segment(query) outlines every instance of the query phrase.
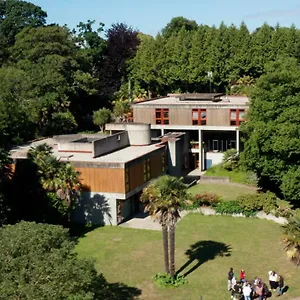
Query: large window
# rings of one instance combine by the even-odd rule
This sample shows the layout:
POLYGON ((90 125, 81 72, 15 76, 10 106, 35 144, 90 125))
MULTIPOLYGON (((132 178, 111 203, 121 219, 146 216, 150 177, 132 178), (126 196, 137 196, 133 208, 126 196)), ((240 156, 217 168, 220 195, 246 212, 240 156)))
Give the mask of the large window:
POLYGON ((155 116, 156 124, 169 124, 169 109, 156 109, 155 112, 155 116))
POLYGON ((206 125, 207 118, 206 109, 193 109, 192 112, 192 124, 195 125, 206 125))
POLYGON ((230 125, 233 126, 239 126, 244 120, 245 114, 245 110, 241 109, 231 109, 230 112, 230 125))
POLYGON ((144 181, 145 182, 149 181, 151 178, 151 171, 150 164, 150 160, 148 157, 148 159, 144 161, 143 165, 144 181))

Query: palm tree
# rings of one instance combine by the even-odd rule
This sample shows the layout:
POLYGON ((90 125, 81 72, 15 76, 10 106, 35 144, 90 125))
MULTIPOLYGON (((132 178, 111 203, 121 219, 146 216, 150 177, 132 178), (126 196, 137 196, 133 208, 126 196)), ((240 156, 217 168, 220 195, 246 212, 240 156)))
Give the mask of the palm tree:
POLYGON ((284 236, 285 250, 288 257, 295 265, 299 266, 300 264, 300 215, 298 214, 296 215, 295 215, 289 219, 287 224, 283 226, 284 232, 284 236))
POLYGON ((180 216, 179 212, 184 204, 189 198, 189 194, 187 191, 187 185, 177 178, 166 175, 161 177, 160 177, 143 190, 141 200, 145 205, 145 210, 153 217, 157 218, 162 227, 163 243, 165 267, 165 271, 173 278, 175 274, 175 234, 176 224, 180 216))
POLYGON ((64 201, 63 206, 67 207, 68 217, 69 222, 70 220, 70 211, 73 207, 74 201, 79 196, 78 191, 80 190, 81 186, 79 175, 79 173, 74 170, 73 166, 69 163, 60 162, 56 157, 52 155, 52 148, 45 144, 43 144, 31 149, 28 154, 28 158, 32 160, 37 166, 37 171, 40 177, 40 182, 42 187, 46 192, 51 193, 55 193, 60 200, 64 201))

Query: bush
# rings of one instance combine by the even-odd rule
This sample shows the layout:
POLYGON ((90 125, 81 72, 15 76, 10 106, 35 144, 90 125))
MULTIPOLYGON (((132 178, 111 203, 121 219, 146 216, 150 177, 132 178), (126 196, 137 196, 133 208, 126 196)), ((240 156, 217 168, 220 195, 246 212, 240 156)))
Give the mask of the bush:
POLYGON ((215 207, 219 203, 222 201, 222 198, 219 196, 215 194, 208 193, 204 193, 202 194, 196 194, 194 197, 194 202, 198 204, 198 208, 200 206, 211 206, 215 207))
POLYGON ((275 212, 275 216, 278 217, 290 218, 292 215, 293 217, 294 211, 289 207, 278 207, 275 212))
POLYGON ((158 273, 153 277, 153 281, 160 287, 167 288, 174 287, 178 287, 187 283, 188 282, 186 278, 184 276, 180 275, 178 275, 173 278, 169 275, 171 274, 163 273, 164 274, 158 273))
POLYGON ((244 212, 242 208, 238 202, 236 201, 226 201, 218 203, 215 209, 216 211, 216 213, 225 214, 239 214, 244 212))
POLYGON ((188 202, 184 205, 182 207, 183 209, 188 210, 195 210, 202 206, 209 206, 216 207, 217 204, 222 201, 222 197, 219 196, 215 194, 205 193, 201 194, 197 194, 188 202))
POLYGON ((269 213, 277 208, 277 201, 278 199, 275 194, 274 194, 270 192, 265 192, 267 193, 247 194, 239 196, 237 200, 239 204, 245 212, 261 211, 262 209, 265 213, 269 214, 269 213))
POLYGON ((222 167, 226 170, 232 171, 238 168, 239 160, 239 154, 237 150, 235 149, 229 149, 224 153, 223 158, 222 167))

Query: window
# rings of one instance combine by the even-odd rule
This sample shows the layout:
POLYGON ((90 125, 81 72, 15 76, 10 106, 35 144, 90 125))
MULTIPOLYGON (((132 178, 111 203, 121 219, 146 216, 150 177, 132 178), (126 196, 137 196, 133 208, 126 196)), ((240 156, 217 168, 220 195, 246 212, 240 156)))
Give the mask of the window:
POLYGON ((169 109, 155 109, 155 114, 156 124, 169 124, 169 109))
POLYGON ((244 120, 245 114, 245 110, 237 109, 231 109, 230 112, 230 125, 233 126, 239 126, 244 120))
POLYGON ((192 124, 195 125, 206 125, 207 117, 206 113, 206 109, 193 109, 192 112, 192 124))
POLYGON ((143 166, 144 182, 146 182, 150 180, 151 178, 150 160, 151 159, 148 159, 144 161, 143 166))
POLYGON ((165 153, 163 152, 161 155, 162 170, 162 172, 165 172, 166 170, 165 153))
POLYGON ((129 179, 129 170, 130 169, 126 168, 125 173, 125 183, 126 193, 129 192, 130 188, 129 179))

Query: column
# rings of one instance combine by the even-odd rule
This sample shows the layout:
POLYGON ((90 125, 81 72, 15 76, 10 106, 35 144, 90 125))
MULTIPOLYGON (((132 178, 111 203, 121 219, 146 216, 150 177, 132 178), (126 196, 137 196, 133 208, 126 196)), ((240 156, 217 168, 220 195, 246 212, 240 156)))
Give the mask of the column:
POLYGON ((164 129, 161 129, 161 136, 164 136, 164 129))
POLYGON ((240 149, 240 136, 239 131, 240 130, 236 129, 236 149, 238 153, 240 149))
POLYGON ((200 173, 203 169, 203 150, 202 152, 203 145, 202 136, 202 132, 201 128, 198 132, 199 139, 198 137, 199 143, 199 167, 200 173))

